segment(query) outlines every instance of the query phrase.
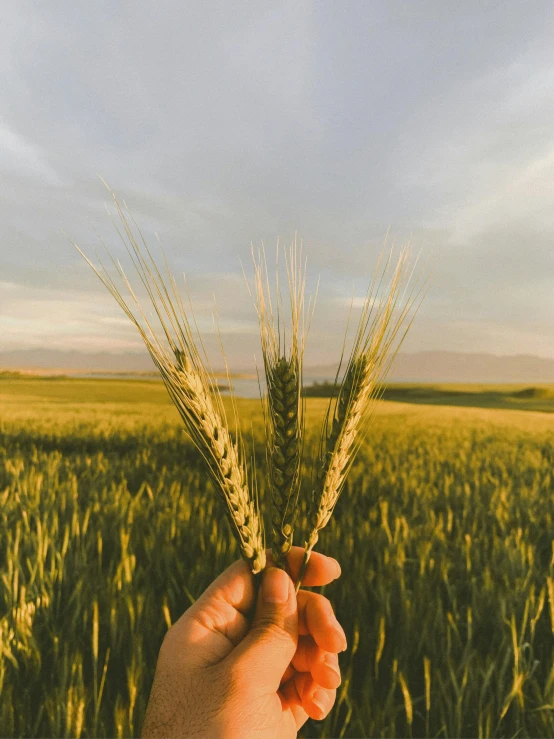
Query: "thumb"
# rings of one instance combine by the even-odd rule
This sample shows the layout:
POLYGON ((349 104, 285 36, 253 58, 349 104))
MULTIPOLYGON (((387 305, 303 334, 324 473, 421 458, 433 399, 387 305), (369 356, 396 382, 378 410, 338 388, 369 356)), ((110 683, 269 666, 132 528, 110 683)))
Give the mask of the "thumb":
POLYGON ((263 571, 261 585, 258 592, 254 618, 248 633, 231 655, 236 662, 241 674, 248 674, 263 691, 277 691, 282 678, 296 651, 298 638, 298 616, 296 596, 292 581, 285 571, 274 567, 269 567, 263 571))

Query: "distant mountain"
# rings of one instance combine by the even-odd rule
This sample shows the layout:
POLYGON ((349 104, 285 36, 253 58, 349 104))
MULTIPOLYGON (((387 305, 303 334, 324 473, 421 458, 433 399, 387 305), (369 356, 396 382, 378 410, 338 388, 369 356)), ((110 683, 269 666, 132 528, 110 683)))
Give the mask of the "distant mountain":
MULTIPOLYGON (((530 355, 497 356, 491 354, 435 351, 433 352, 401 353, 396 358, 391 379, 398 382, 416 382, 541 383, 554 383, 554 359, 542 358, 530 355)), ((69 372, 147 372, 155 369, 148 353, 123 353, 115 354, 107 352, 89 353, 71 350, 65 351, 50 349, 30 349, 4 352, 0 353, 0 369, 61 370, 69 372)), ((305 367, 306 379, 333 379, 336 371, 336 364, 305 367)))
MULTIPOLYGON (((395 360, 390 378, 392 382, 478 383, 554 383, 554 359, 545 358, 529 355, 517 355, 501 356, 484 353, 470 353, 438 351, 411 353, 399 353, 395 360)), ((331 365, 306 368, 306 374, 315 378, 331 378, 336 371, 336 367, 331 365)))
POLYGON ((148 353, 118 353, 102 352, 90 353, 73 350, 41 349, 31 349, 27 350, 15 350, 0 353, 0 369, 49 370, 60 370, 90 372, 143 372, 152 371, 156 369, 148 353))

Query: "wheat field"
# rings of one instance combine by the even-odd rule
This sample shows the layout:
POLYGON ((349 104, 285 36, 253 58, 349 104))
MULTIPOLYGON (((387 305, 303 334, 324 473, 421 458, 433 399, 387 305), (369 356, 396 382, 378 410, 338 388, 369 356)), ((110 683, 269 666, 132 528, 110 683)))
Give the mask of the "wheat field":
MULTIPOLYGON (((358 455, 333 516, 316 547, 341 561, 344 576, 326 590, 348 635, 349 649, 340 656, 343 679, 334 711, 324 722, 306 724, 303 736, 525 737, 554 735, 554 628, 553 499, 554 417, 546 413, 380 402, 369 434, 358 455)), ((151 684, 157 653, 167 627, 239 553, 199 454, 184 435, 182 424, 161 383, 114 380, 8 380, 0 380, 0 737, 122 737, 138 735, 151 684)), ((258 401, 238 400, 245 442, 254 451, 260 496, 268 495, 262 409, 258 401)), ((326 405, 324 399, 307 399, 303 485, 296 543, 302 543, 313 455, 326 405)))

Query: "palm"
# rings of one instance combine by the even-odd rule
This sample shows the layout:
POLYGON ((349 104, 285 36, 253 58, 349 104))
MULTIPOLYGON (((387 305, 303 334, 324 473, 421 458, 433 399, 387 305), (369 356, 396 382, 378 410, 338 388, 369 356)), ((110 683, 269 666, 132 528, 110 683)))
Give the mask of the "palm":
MULTIPOLYGON (((154 718, 159 710, 166 736, 172 735, 170 728, 177 722, 176 735, 201 736, 280 738, 293 737, 308 718, 322 719, 332 707, 340 680, 337 653, 346 647, 346 641, 328 600, 316 592, 300 590, 295 597, 291 582, 280 573, 278 579, 290 593, 283 605, 274 607, 284 620, 272 621, 270 604, 264 599, 266 583, 278 572, 272 569, 265 573, 260 597, 250 572, 244 562, 237 562, 222 574, 168 632, 160 654, 149 709, 154 718), (189 718, 179 719, 174 705, 181 705, 189 718), (197 729, 191 723, 196 712, 202 717, 197 729), (174 685, 169 699, 164 685, 170 682, 174 685)), ((314 552, 304 581, 307 586, 319 586, 329 583, 341 573, 336 561, 314 552)), ((292 576, 296 578, 304 550, 294 546, 287 559, 292 576)), ((155 735, 149 728, 150 715, 146 715, 147 736, 155 735)))

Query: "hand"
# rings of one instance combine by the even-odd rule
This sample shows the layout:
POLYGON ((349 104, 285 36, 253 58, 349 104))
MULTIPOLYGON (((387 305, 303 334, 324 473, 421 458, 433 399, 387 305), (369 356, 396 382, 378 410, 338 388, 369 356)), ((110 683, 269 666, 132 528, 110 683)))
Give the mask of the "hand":
MULTIPOLYGON (((258 594, 251 572, 243 561, 237 561, 217 578, 203 594, 168 631, 161 648, 142 733, 143 739, 188 737, 254 739, 294 737, 308 718, 323 719, 331 709, 341 680, 337 653, 347 648, 344 632, 335 617, 330 602, 320 594, 301 590, 295 595, 293 582, 284 571, 270 566, 264 571, 258 594)), ((313 551, 304 580, 306 586, 319 586, 329 583, 340 575, 340 565, 333 559, 313 551)), ((292 577, 297 578, 304 550, 294 546, 288 556, 288 564, 292 577)))

